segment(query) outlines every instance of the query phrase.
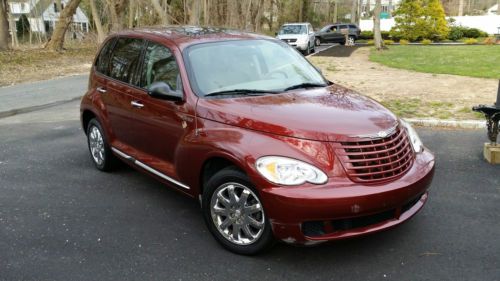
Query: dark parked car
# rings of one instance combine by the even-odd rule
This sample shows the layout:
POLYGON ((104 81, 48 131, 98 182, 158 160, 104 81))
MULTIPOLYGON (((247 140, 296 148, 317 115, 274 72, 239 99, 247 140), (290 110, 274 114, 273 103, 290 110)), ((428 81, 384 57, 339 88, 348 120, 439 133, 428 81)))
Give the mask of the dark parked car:
POLYGON ((276 241, 309 245, 377 232, 403 223, 418 212, 426 201, 434 170, 434 156, 422 143, 410 125, 373 100, 341 86, 327 81, 313 65, 286 43, 266 36, 219 29, 188 27, 173 27, 125 31, 112 35, 103 43, 91 70, 88 90, 81 101, 81 119, 92 161, 99 170, 110 172, 118 159, 155 178, 172 188, 199 201, 205 221, 212 235, 226 248, 239 254, 254 254, 269 248, 276 241))
POLYGON ((315 43, 317 47, 322 43, 335 43, 346 44, 345 34, 342 33, 341 30, 348 29, 348 41, 349 45, 353 45, 359 37, 361 33, 360 29, 357 25, 353 24, 331 24, 323 27, 320 31, 316 32, 315 37, 315 43))

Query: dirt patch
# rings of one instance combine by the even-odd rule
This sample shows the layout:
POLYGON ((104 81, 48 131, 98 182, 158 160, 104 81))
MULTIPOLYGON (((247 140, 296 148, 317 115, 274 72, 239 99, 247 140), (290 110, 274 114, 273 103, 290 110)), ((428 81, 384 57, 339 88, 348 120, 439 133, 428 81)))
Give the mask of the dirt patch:
POLYGON ((94 45, 84 45, 82 46, 72 46, 60 53, 47 51, 40 48, 14 50, 5 52, 0 52, 0 86, 5 86, 34 81, 53 79, 59 77, 85 73, 89 72, 97 47, 94 45))
POLYGON ((498 80, 439 74, 430 74, 391 68, 369 61, 370 48, 366 47, 345 49, 350 47, 334 47, 319 56, 310 57, 311 62, 321 68, 326 77, 332 81, 355 90, 371 97, 381 102, 402 117, 453 119, 482 119, 481 115, 471 111, 472 105, 483 104, 491 104, 495 102, 498 85, 498 80))

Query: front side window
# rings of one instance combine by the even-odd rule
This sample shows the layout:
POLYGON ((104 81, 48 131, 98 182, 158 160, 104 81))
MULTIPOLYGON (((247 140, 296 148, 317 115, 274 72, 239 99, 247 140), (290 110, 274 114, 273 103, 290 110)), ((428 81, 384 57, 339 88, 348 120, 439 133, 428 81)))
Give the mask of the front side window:
POLYGON ((307 29, 306 25, 283 25, 279 32, 280 35, 293 34, 307 34, 307 29))
POLYGON ((134 85, 138 84, 134 76, 139 60, 143 44, 143 42, 141 39, 129 38, 118 38, 112 53, 110 65, 110 72, 109 76, 120 81, 134 85))
POLYGON ((150 85, 156 82, 164 82, 168 84, 171 89, 180 91, 182 87, 182 84, 180 80, 179 68, 174 56, 168 48, 159 44, 150 42, 147 47, 145 55, 143 68, 141 76, 141 87, 148 89, 150 85))
POLYGON ((276 40, 234 40, 228 41, 205 43, 194 45, 186 49, 184 57, 190 70, 190 81, 197 94, 201 96, 216 92, 243 89, 248 89, 264 91, 282 91, 293 86, 306 83, 326 85, 326 82, 322 76, 302 55, 286 44, 276 40))

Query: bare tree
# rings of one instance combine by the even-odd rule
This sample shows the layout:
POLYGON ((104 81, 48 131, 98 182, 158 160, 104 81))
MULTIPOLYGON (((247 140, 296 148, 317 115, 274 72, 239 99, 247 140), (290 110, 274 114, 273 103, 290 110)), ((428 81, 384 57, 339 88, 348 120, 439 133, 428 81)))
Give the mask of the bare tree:
POLYGON ((50 39, 45 48, 50 50, 57 51, 61 51, 63 48, 64 40, 66 32, 79 5, 82 0, 70 0, 61 12, 58 20, 54 29, 54 31, 50 39))
POLYGON ((0 0, 0 51, 9 49, 9 32, 8 13, 8 7, 7 0, 0 0))
POLYGON ((374 15, 374 41, 376 49, 379 50, 385 49, 384 43, 382 39, 380 24, 380 14, 382 10, 381 1, 382 0, 376 0, 375 2, 374 15))
POLYGON ((464 0, 459 0, 458 16, 463 16, 464 8, 464 0))
POLYGON ((351 13, 351 23, 357 23, 357 18, 358 4, 358 0, 352 0, 351 13))
POLYGON ((128 0, 108 0, 109 11, 110 13, 111 31, 114 32, 118 31, 122 29, 123 29, 124 23, 124 17, 125 11, 128 5, 128 0))
POLYGON ((497 0, 497 15, 500 15, 500 0, 497 0))
MULTIPOLYGON (((151 0, 152 3, 155 10, 158 14, 160 18, 162 24, 166 25, 169 24, 168 16, 166 12, 161 5, 159 1, 160 0, 151 0)), ((198 0, 194 0, 196 1, 198 0)))
POLYGON ((97 32, 98 42, 101 43, 103 42, 105 38, 105 34, 103 29, 99 13, 98 12, 95 2, 95 0, 89 0, 90 5, 91 9, 92 17, 94 21, 97 32))

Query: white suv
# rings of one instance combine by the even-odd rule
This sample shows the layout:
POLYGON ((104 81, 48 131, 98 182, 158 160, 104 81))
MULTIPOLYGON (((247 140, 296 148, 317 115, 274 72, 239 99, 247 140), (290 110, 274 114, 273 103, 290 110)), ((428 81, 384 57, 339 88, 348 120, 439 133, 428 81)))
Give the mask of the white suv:
POLYGON ((306 55, 310 54, 311 52, 315 52, 315 34, 312 25, 309 23, 287 23, 282 26, 277 34, 277 38, 286 42, 290 45, 294 47, 306 55))

